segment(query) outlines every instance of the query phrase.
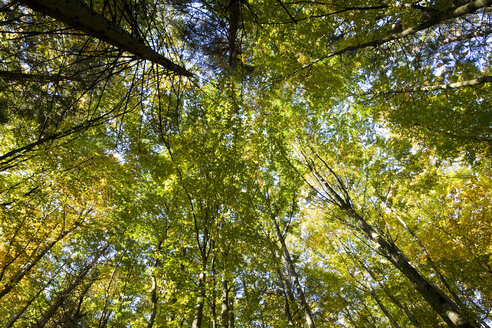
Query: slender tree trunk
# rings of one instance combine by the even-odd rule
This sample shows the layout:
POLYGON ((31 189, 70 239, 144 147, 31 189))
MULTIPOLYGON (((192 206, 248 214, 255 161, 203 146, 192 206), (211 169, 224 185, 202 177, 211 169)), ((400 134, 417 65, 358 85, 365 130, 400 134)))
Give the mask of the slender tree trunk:
POLYGON ((293 320, 292 315, 290 309, 289 298, 286 285, 285 279, 280 269, 279 270, 278 268, 277 273, 279 277, 279 287, 281 292, 284 299, 284 309, 287 321, 289 326, 293 326, 293 320))
POLYGON ((80 81, 80 78, 70 77, 61 75, 35 74, 26 73, 14 71, 10 71, 0 70, 0 78, 9 81, 15 81, 20 82, 31 81, 40 83, 59 82, 63 80, 80 81))
MULTIPOLYGON (((104 123, 111 118, 108 113, 105 114, 75 126, 67 129, 63 131, 47 135, 29 144, 12 150, 0 156, 0 165, 0 172, 7 169, 11 166, 6 166, 10 162, 21 156, 25 153, 31 151, 36 147, 45 143, 57 140, 75 133, 86 130, 90 128, 104 123), (1 166, 5 165, 5 168, 1 166)), ((119 116, 123 114, 123 113, 116 115, 119 116)))
POLYGON ((465 87, 470 87, 480 85, 486 83, 492 83, 492 76, 484 76, 473 79, 465 81, 445 84, 438 85, 426 86, 411 88, 390 90, 386 91, 376 92, 375 95, 399 94, 403 93, 426 92, 440 90, 444 90, 455 89, 465 87))
POLYGON ((280 241, 285 261, 286 261, 288 274, 289 274, 296 290, 303 309, 305 313, 306 324, 308 328, 315 328, 315 325, 313 317, 312 312, 309 305, 306 300, 304 292, 301 286, 293 263, 290 254, 286 245, 278 224, 276 218, 272 215, 272 219, 277 237, 280 241))
POLYGON ((82 305, 85 299, 85 297, 89 291, 96 279, 94 277, 87 285, 83 290, 79 297, 79 299, 76 311, 73 315, 72 320, 76 323, 77 325, 84 316, 82 312, 82 305))
POLYGON ((154 324, 157 313, 158 304, 157 287, 157 278, 155 272, 152 276, 152 290, 151 294, 152 310, 151 316, 148 323, 147 328, 152 328, 154 324))
POLYGON ((229 313, 230 321, 229 319, 230 325, 229 323, 229 328, 234 328, 235 324, 234 304, 234 296, 232 293, 230 297, 229 308, 229 313))
POLYGON ((110 245, 108 242, 104 247, 100 249, 94 257, 83 269, 77 276, 59 295, 50 307, 44 314, 41 319, 36 322, 31 328, 43 328, 53 316, 61 305, 62 305, 71 294, 74 290, 83 280, 87 274, 97 262, 100 257, 106 250, 110 245))
POLYGON ((398 308, 403 311, 410 321, 415 328, 422 328, 418 322, 407 307, 403 304, 394 296, 391 293, 384 285, 376 276, 373 271, 368 268, 359 258, 358 262, 363 269, 374 279, 381 288, 383 291, 398 308))
POLYGON ((156 253, 156 258, 154 262, 154 271, 152 274, 152 289, 151 293, 152 311, 151 316, 148 323, 147 328, 152 328, 154 324, 158 309, 158 297, 157 293, 158 285, 157 274, 156 270, 160 267, 160 259, 159 261, 160 252, 162 244, 162 240, 157 244, 156 253))
POLYGON ((46 247, 40 251, 37 255, 33 255, 34 258, 31 261, 27 266, 23 267, 16 272, 9 281, 4 284, 4 289, 0 293, 0 299, 6 295, 23 279, 25 275, 29 273, 33 267, 35 267, 38 262, 51 250, 56 243, 62 239, 68 234, 78 228, 82 223, 81 221, 75 224, 71 229, 63 231, 62 233, 46 247))
MULTIPOLYGON (((44 287, 39 290, 36 294, 31 297, 28 301, 22 308, 8 323, 5 327, 7 328, 11 328, 24 313, 29 307, 39 296, 49 285, 53 282, 54 278, 51 278, 44 286, 44 287)), ((54 276, 55 278, 61 268, 57 270, 54 276)))
POLYGON ((351 52, 355 52, 370 47, 375 47, 395 40, 399 40, 436 25, 441 24, 448 20, 457 18, 474 12, 479 9, 490 6, 492 4, 492 0, 475 0, 468 3, 457 8, 453 8, 449 11, 441 12, 418 24, 400 31, 392 31, 385 37, 362 43, 345 47, 339 50, 333 52, 322 58, 316 60, 304 66, 304 68, 310 67, 310 66, 327 58, 351 52))
POLYGON ((382 302, 376 294, 374 290, 371 288, 370 294, 376 302, 382 311, 388 319, 393 327, 396 328, 400 328, 399 324, 397 322, 394 318, 389 312, 382 302))
POLYGON ((205 298, 205 284, 206 274, 204 269, 200 274, 199 276, 198 285, 198 291, 196 301, 194 317, 192 324, 192 328, 201 328, 203 317, 203 310, 205 298))
POLYGON ((351 322, 354 327, 358 328, 358 326, 357 326, 353 317, 349 309, 347 308, 346 307, 345 311, 341 311, 346 313, 348 318, 348 321, 351 322))
POLYGON ((227 279, 223 278, 222 279, 222 290, 221 311, 221 327, 224 328, 229 328, 229 284, 227 279))
POLYGON ((217 283, 216 283, 215 262, 215 256, 212 262, 212 278, 211 276, 212 284, 211 297, 210 304, 211 308, 212 324, 212 328, 216 328, 217 326, 217 314, 216 297, 217 299, 216 291, 217 283))

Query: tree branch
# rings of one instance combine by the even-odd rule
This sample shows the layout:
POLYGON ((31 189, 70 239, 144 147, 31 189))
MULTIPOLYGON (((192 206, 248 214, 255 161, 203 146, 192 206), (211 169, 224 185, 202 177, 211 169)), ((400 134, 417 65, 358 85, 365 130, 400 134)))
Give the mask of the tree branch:
POLYGON ((142 59, 151 61, 160 65, 170 71, 182 76, 193 77, 192 73, 156 52, 141 41, 136 38, 127 31, 106 19, 105 17, 95 12, 79 0, 21 0, 19 1, 36 11, 41 12, 72 27, 98 39, 106 42, 120 49, 131 53, 142 59))
POLYGON ((375 93, 375 95, 398 94, 404 93, 421 92, 426 92, 438 90, 456 89, 458 88, 475 86, 486 83, 492 83, 492 76, 483 76, 478 78, 470 80, 459 82, 438 85, 410 88, 393 90, 383 91, 375 93))
POLYGON ((492 0, 476 0, 462 6, 432 16, 426 20, 416 25, 399 32, 391 32, 388 36, 378 39, 350 46, 345 47, 339 50, 333 52, 308 64, 303 66, 303 68, 307 68, 322 60, 349 52, 357 51, 365 48, 378 46, 394 40, 398 40, 444 22, 448 20, 460 17, 474 12, 479 9, 492 5, 492 0))

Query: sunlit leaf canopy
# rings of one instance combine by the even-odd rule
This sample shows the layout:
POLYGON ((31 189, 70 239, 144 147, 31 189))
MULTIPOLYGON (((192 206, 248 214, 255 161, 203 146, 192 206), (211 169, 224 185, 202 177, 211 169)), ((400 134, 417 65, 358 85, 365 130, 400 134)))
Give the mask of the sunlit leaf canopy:
POLYGON ((492 299, 491 108, 492 0, 402 1, 340 1, 230 0, 226 1, 74 0, 1 0, 0 9, 0 327, 394 327, 490 327, 492 299))

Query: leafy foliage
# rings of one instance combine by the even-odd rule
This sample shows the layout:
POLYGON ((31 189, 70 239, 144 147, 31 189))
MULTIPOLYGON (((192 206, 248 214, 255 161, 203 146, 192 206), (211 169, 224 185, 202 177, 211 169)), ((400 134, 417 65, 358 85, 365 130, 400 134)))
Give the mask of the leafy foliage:
POLYGON ((428 1, 219 1, 75 0, 79 22, 70 22, 42 0, 0 2, 0 323, 1 327, 371 327, 489 327, 492 287, 490 144, 491 139, 490 46, 490 0, 428 1), (87 12, 104 23, 100 32, 83 25, 87 12), (428 286, 447 309, 444 313, 421 284, 428 286), (128 44, 153 52, 151 58, 128 44))

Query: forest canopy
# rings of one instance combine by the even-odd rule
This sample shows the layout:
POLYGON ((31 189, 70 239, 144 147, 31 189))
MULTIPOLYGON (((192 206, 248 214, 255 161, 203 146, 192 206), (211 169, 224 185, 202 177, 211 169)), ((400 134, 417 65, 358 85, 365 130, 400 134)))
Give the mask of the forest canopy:
POLYGON ((492 0, 262 0, 0 0, 0 327, 190 327, 194 328, 277 327, 433 327, 490 328, 492 324, 492 159, 492 73, 492 0))

